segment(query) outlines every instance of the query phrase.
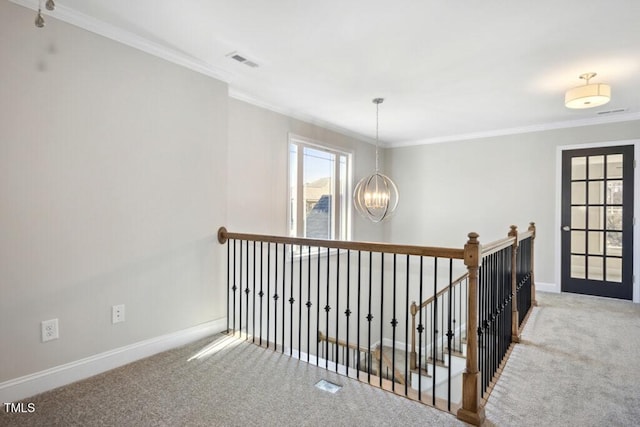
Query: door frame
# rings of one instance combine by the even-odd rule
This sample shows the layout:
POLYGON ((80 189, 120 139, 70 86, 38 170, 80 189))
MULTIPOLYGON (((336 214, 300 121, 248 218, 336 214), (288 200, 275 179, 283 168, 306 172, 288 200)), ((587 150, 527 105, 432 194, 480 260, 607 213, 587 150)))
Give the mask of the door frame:
MULTIPOLYGON (((636 161, 640 155, 640 139, 624 140, 556 146, 556 191, 555 214, 554 244, 555 248, 555 276, 556 286, 555 291, 561 293, 561 262, 562 258, 561 247, 561 228, 562 224, 561 220, 562 200, 562 155, 564 151, 580 149, 615 146, 630 145, 634 145, 634 161, 636 161)), ((634 248, 633 271, 633 296, 632 301, 635 303, 640 303, 640 198, 640 166, 637 161, 634 170, 634 206, 633 204, 635 222, 633 230, 634 248)))

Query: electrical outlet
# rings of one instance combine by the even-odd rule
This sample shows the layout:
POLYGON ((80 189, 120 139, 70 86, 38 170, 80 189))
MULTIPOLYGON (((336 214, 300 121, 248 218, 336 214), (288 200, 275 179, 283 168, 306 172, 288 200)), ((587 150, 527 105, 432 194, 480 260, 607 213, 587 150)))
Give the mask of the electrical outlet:
POLYGON ((45 342, 59 338, 58 319, 52 319, 50 320, 42 321, 41 326, 42 342, 45 342))
POLYGON ((123 304, 119 304, 121 305, 116 305, 112 306, 112 324, 120 323, 125 321, 125 305, 123 304))

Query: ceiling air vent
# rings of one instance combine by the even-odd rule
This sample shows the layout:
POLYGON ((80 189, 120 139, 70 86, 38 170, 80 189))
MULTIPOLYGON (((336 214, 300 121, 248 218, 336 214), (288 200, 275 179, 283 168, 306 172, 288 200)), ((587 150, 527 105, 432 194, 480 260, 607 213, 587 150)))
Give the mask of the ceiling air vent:
POLYGON ((238 52, 234 51, 226 55, 228 57, 238 62, 248 66, 252 68, 256 68, 260 65, 258 63, 254 61, 249 59, 244 55, 238 53, 238 52))
POLYGON ((605 115, 619 113, 626 111, 625 107, 620 109, 618 109, 603 111, 597 112, 598 115, 605 115))

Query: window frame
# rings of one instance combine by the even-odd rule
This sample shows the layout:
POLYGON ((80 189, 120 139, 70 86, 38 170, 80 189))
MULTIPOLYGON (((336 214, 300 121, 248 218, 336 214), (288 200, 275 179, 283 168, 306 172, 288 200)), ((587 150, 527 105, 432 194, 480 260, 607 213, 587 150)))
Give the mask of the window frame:
POLYGON ((329 240, 352 240, 352 205, 351 201, 353 168, 353 151, 345 148, 336 146, 295 134, 289 132, 287 142, 287 228, 287 232, 290 237, 305 237, 304 222, 304 185, 301 185, 304 174, 304 147, 329 153, 335 156, 334 165, 334 174, 333 191, 336 196, 332 197, 331 234, 329 240), (295 176, 292 172, 292 145, 296 145, 297 155, 295 176), (292 235, 292 217, 294 208, 292 201, 294 196, 293 191, 297 192, 295 196, 296 204, 295 233, 292 235), (346 170, 344 182, 340 178, 341 156, 346 159, 346 170), (344 201, 343 203, 340 190, 344 184, 344 201), (294 175, 297 182, 291 182, 294 175))

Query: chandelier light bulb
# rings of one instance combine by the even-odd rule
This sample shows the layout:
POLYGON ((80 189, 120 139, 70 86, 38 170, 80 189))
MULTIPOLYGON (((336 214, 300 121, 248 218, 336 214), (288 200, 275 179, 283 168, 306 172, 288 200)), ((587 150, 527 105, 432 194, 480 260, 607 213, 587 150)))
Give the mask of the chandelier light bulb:
POLYGON ((55 8, 55 4, 54 0, 47 0, 46 3, 46 9, 50 11, 53 11, 55 8))

